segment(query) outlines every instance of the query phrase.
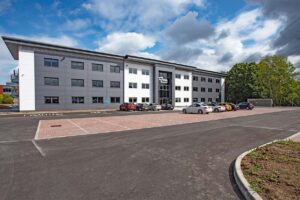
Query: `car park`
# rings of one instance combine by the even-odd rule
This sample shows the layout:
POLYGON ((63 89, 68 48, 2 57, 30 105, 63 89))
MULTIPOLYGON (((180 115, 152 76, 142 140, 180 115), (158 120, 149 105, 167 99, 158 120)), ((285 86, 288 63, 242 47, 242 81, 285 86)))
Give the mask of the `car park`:
POLYGON ((240 102, 238 105, 240 109, 245 109, 250 110, 254 109, 254 105, 248 102, 240 102))
POLYGON ((149 110, 156 111, 162 110, 162 106, 158 104, 152 103, 150 103, 149 106, 149 110))
POLYGON ((217 103, 211 103, 207 104, 207 105, 212 107, 214 113, 215 112, 222 112, 226 111, 226 110, 225 106, 220 105, 217 103))
POLYGON ((171 104, 162 104, 161 107, 162 110, 173 110, 174 108, 175 107, 171 104))
POLYGON ((145 103, 140 103, 136 104, 136 110, 139 111, 148 111, 149 109, 149 105, 145 103))
POLYGON ((213 111, 212 108, 212 107, 202 103, 195 103, 189 106, 184 108, 182 111, 184 114, 192 113, 203 114, 207 114, 213 111))
POLYGON ((120 111, 135 111, 136 109, 136 105, 133 103, 124 103, 120 105, 120 111))

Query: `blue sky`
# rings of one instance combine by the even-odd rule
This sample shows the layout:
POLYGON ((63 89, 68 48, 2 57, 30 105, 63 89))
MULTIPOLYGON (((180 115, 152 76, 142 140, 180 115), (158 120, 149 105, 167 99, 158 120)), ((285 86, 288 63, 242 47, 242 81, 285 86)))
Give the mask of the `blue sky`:
MULTIPOLYGON (((12 36, 50 43, 124 55, 129 54, 177 62, 192 65, 197 67, 215 71, 228 70, 234 63, 246 61, 255 61, 266 55, 271 55, 279 52, 287 57, 294 63, 300 63, 299 51, 291 52, 286 48, 287 44, 283 37, 286 25, 293 20, 290 13, 298 11, 283 9, 285 4, 279 5, 281 0, 265 0, 263 4, 261 0, 211 0, 86 0, 67 1, 53 0, 36 1, 0 0, 0 35, 12 36), (269 10, 273 7, 281 6, 276 13, 269 10)), ((17 67, 17 62, 13 60, 6 47, 1 40, 0 45, 0 83, 7 81, 12 70, 17 67)), ((287 0, 293 5, 298 6, 297 0, 287 0)))

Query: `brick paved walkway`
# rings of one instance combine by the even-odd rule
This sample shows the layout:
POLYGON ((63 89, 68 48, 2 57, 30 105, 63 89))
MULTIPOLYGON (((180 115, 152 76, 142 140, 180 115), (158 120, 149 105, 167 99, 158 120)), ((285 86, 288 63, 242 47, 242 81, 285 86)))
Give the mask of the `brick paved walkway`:
POLYGON ((63 137, 79 135, 114 132, 138 129, 184 124, 206 121, 216 120, 230 118, 277 112, 291 110, 291 108, 256 108, 252 111, 244 110, 240 110, 235 112, 211 113, 207 115, 193 114, 171 113, 152 114, 142 115, 115 116, 107 117, 80 118, 68 119, 46 120, 40 120, 38 129, 36 134, 35 139, 47 139, 59 137, 63 137))

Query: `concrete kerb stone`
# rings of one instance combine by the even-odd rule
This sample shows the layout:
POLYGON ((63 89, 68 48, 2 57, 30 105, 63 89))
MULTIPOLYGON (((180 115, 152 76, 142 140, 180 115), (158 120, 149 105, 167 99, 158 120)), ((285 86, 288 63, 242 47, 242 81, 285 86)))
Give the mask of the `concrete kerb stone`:
MULTIPOLYGON (((245 152, 238 156, 234 164, 233 175, 237 185, 240 191, 246 200, 263 200, 259 194, 251 188, 251 186, 249 182, 245 178, 241 168, 241 163, 243 158, 250 153, 258 148, 263 147, 265 146, 281 140, 276 139, 274 141, 264 144, 245 152)), ((294 137, 300 135, 300 132, 297 133, 283 140, 290 140, 294 137)))

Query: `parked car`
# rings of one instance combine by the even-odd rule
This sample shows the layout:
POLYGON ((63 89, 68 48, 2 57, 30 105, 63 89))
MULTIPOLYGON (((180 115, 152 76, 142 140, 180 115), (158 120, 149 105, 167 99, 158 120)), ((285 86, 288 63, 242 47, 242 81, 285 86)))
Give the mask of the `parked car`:
POLYGON ((221 103, 218 105, 223 106, 224 106, 227 112, 228 111, 232 111, 233 109, 231 105, 227 103, 221 103))
POLYGON ((213 111, 212 107, 202 103, 195 103, 183 109, 182 112, 186 114, 189 113, 207 114, 213 111))
POLYGON ((237 111, 239 108, 236 104, 230 103, 228 104, 231 105, 233 111, 237 111))
POLYGON ((173 110, 174 108, 175 107, 171 104, 162 104, 161 107, 162 110, 173 110))
POLYGON ((158 104, 152 103, 150 103, 149 106, 149 110, 156 111, 162 110, 162 106, 158 104))
POLYGON ((148 111, 149 109, 149 105, 145 103, 140 103, 136 104, 136 110, 139 111, 148 111))
POLYGON ((212 108, 214 113, 215 112, 222 112, 226 111, 226 110, 225 106, 222 106, 216 103, 210 103, 206 105, 213 107, 212 108))
POLYGON ((133 103, 124 103, 120 105, 120 110, 123 111, 131 111, 129 110, 135 111, 136 109, 136 105, 133 103))
POLYGON ((250 103, 246 102, 240 102, 238 105, 240 109, 246 109, 250 110, 254 109, 254 105, 250 103))

